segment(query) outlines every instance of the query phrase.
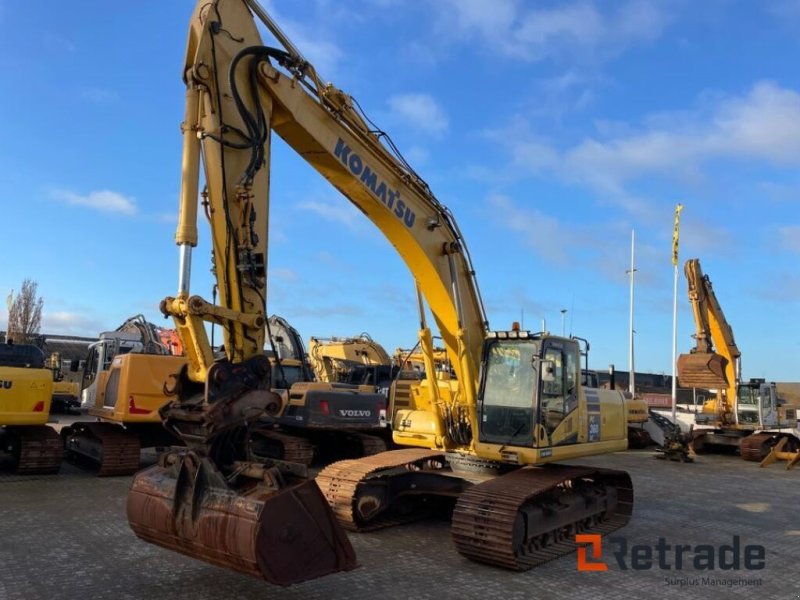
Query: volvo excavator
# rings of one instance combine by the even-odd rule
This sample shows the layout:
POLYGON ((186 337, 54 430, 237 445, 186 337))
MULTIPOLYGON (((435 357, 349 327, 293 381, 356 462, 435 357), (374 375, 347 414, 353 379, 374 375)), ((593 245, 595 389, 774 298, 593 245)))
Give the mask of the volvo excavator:
MULTIPOLYGON (((573 550, 577 533, 608 533, 628 523, 633 505, 632 483, 627 473, 593 466, 557 465, 559 461, 623 450, 627 447, 625 397, 618 391, 584 389, 581 385, 578 343, 571 339, 520 330, 490 331, 467 247, 452 215, 382 133, 367 119, 350 96, 322 79, 255 0, 200 0, 192 15, 185 68, 186 101, 179 222, 176 239, 179 246, 178 294, 162 301, 162 312, 173 317, 189 362, 171 382, 172 400, 160 411, 164 421, 187 445, 162 455, 158 464, 139 473, 133 481, 127 505, 129 523, 141 539, 284 585, 355 566, 355 556, 342 529, 372 529, 419 516, 431 498, 458 499, 453 514, 453 538, 459 551, 473 560, 523 570, 573 550), (275 374, 264 352, 269 161, 273 131, 367 216, 392 244, 412 272, 433 315, 458 379, 455 393, 431 379, 422 380, 413 405, 393 415, 395 442, 412 447, 330 465, 312 482, 295 465, 253 457, 251 441, 281 410, 282 398, 269 390, 275 374), (201 152, 206 182, 202 197, 207 202, 220 302, 218 306, 190 293, 191 251, 196 244, 201 152), (215 360, 204 326, 206 320, 219 324, 225 331, 225 358, 215 360), (269 29, 282 48, 263 46, 253 15, 269 29)), ((419 337, 432 374, 432 336, 421 309, 419 337)))
POLYGON ((694 318, 696 343, 689 353, 679 355, 677 363, 678 381, 681 386, 716 390, 716 396, 705 403, 701 412, 696 414, 691 447, 698 453, 715 449, 738 449, 742 459, 761 462, 769 455, 772 448, 778 445, 787 453, 796 453, 800 448, 800 430, 798 426, 798 408, 779 399, 774 383, 767 383, 762 379, 741 380, 741 353, 735 341, 732 327, 726 319, 708 276, 703 273, 699 259, 688 259, 684 269, 688 285, 688 295, 694 318))
POLYGON ((257 453, 263 456, 309 465, 313 462, 328 463, 337 459, 370 455, 386 450, 387 425, 386 412, 386 395, 367 382, 315 376, 315 368, 324 352, 312 339, 312 357, 309 363, 300 333, 281 317, 274 315, 268 319, 267 330, 269 362, 274 374, 271 389, 282 397, 282 409, 275 417, 274 427, 259 429, 257 453))
POLYGON ((53 372, 45 366, 45 359, 42 350, 32 344, 0 343, 0 463, 8 465, 15 472, 21 474, 53 474, 59 471, 62 458, 61 443, 57 432, 47 424, 51 407, 53 390, 53 372))

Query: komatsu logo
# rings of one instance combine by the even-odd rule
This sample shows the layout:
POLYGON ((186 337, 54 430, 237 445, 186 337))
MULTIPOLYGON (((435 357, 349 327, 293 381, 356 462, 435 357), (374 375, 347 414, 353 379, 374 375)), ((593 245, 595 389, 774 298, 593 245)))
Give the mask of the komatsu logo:
POLYGON ((399 219, 409 228, 413 227, 416 216, 414 212, 400 197, 400 192, 389 187, 364 161, 360 155, 354 152, 340 137, 334 150, 334 154, 372 193, 378 199, 399 219))
POLYGON ((343 417, 367 417, 371 416, 371 411, 367 410, 340 409, 339 412, 343 417))
POLYGON ((5 389, 9 389, 12 387, 13 383, 11 380, 0 380, 0 388, 5 389))

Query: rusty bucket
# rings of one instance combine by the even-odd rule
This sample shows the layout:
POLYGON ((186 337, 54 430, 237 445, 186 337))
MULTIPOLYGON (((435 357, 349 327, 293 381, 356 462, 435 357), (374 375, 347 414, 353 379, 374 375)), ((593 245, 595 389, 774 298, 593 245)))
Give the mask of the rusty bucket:
POLYGON ((692 387, 710 389, 724 388, 728 386, 725 370, 728 362, 726 358, 716 353, 696 353, 678 355, 677 365, 678 381, 681 387, 692 387))
POLYGON ((357 567, 354 550, 315 482, 308 480, 287 484, 266 474, 260 481, 250 480, 238 489, 233 489, 209 459, 191 451, 183 451, 169 463, 166 459, 135 476, 128 496, 127 513, 130 526, 138 537, 146 541, 216 565, 233 569, 284 586, 357 567))

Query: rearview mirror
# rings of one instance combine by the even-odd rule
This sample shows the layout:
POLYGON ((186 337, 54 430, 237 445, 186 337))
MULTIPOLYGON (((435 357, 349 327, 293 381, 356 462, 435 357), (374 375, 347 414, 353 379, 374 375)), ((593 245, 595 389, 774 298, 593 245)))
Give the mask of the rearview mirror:
POLYGON ((554 361, 550 360, 543 360, 540 362, 541 372, 541 377, 542 381, 547 382, 551 382, 555 381, 555 366, 554 361))

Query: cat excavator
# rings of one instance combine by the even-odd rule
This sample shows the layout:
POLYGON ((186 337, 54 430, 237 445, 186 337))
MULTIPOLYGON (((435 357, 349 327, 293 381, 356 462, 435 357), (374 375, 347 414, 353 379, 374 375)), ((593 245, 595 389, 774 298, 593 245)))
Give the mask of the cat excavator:
POLYGON ((701 453, 716 449, 738 449, 742 459, 752 461, 763 461, 778 444, 785 453, 796 453, 800 448, 800 431, 798 427, 798 408, 780 399, 774 383, 768 383, 761 379, 741 380, 741 353, 735 341, 732 327, 726 319, 708 276, 703 273, 699 259, 694 258, 686 261, 684 269, 688 285, 688 295, 695 323, 695 346, 689 353, 679 355, 677 363, 678 382, 681 386, 716 390, 716 396, 705 403, 701 412, 696 414, 691 444, 695 452, 701 453))
MULTIPOLYGON (((592 466, 556 465, 560 461, 624 450, 627 446, 625 398, 621 392, 581 387, 579 349, 575 340, 522 330, 490 331, 470 257, 453 215, 347 94, 323 80, 255 0, 199 0, 191 20, 185 69, 186 101, 179 219, 176 238, 179 249, 178 295, 162 300, 161 311, 173 318, 189 362, 170 382, 171 401, 160 411, 164 424, 186 442, 134 477, 127 503, 129 524, 140 539, 283 585, 355 567, 355 556, 343 529, 369 530, 421 516, 437 498, 454 501, 453 536, 458 551, 472 559, 521 571, 574 550, 576 533, 607 533, 627 524, 634 506, 631 479, 625 472, 592 466), (393 414, 393 441, 411 447, 332 464, 311 481, 297 464, 253 457, 252 442, 282 409, 283 397, 269 390, 275 374, 264 351, 270 138, 273 131, 366 215, 396 249, 412 273, 436 323, 459 385, 439 387, 436 378, 419 381, 410 406, 393 414), (202 197, 209 220, 220 302, 218 306, 190 293, 192 248, 197 244, 198 199, 202 197), (215 360, 204 325, 208 320, 224 328, 226 357, 215 360), (253 15, 277 38, 281 48, 263 46, 253 15), (199 176, 202 153, 206 184, 200 195, 199 176)), ((421 309, 419 339, 432 374, 432 335, 421 309)))

